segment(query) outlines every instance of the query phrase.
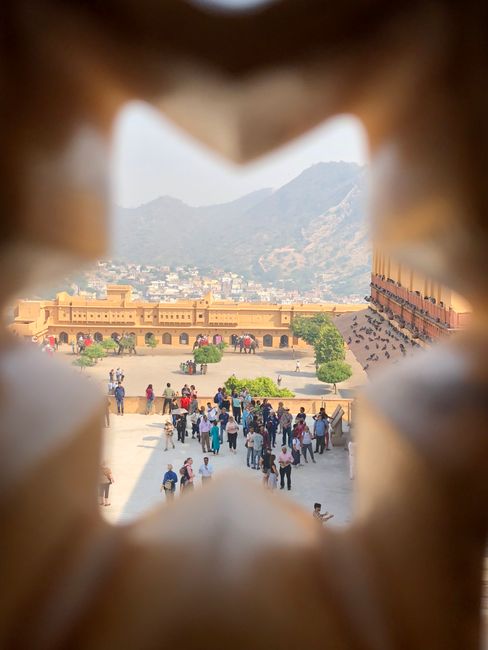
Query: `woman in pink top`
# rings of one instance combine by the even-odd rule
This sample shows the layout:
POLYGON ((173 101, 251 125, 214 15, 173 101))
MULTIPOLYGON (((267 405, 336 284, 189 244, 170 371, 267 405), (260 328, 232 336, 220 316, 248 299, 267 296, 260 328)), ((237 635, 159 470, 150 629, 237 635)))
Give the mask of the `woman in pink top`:
POLYGON ((232 415, 230 414, 228 422, 226 426, 226 431, 228 439, 229 444, 229 448, 232 453, 236 454, 236 445, 239 426, 232 415))

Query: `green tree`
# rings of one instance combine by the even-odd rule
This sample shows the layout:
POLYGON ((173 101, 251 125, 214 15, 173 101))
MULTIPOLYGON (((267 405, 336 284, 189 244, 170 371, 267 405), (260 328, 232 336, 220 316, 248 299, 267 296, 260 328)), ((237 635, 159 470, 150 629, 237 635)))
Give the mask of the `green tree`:
POLYGON ((352 376, 352 369, 349 364, 342 360, 333 360, 320 365, 317 372, 318 379, 324 383, 333 384, 335 394, 337 392, 337 388, 336 384, 344 381, 348 379, 352 376))
POLYGON ((267 377, 259 377, 252 379, 239 379, 233 375, 227 379, 224 385, 227 391, 231 393, 234 391, 240 392, 246 388, 253 397, 295 397, 294 393, 288 389, 284 388, 279 388, 273 380, 267 377))
POLYGON ((344 341, 338 329, 333 325, 323 326, 319 335, 314 344, 315 356, 316 363, 320 365, 327 362, 337 361, 341 361, 345 359, 344 341))
POLYGON ((101 343, 101 345, 105 351, 113 351, 115 352, 118 348, 118 346, 116 342, 110 337, 111 338, 104 339, 101 343))
POLYGON ((325 313, 320 313, 310 317, 299 316, 293 318, 290 328, 294 336, 300 338, 310 345, 314 345, 322 329, 327 326, 332 326, 332 322, 329 316, 325 313))
POLYGON ((221 361, 222 357, 222 350, 218 347, 214 345, 207 345, 195 349, 193 353, 195 362, 200 364, 207 363, 217 363, 221 361))
POLYGON ((153 334, 152 336, 147 337, 145 343, 146 341, 146 346, 147 346, 154 349, 156 346, 157 348, 157 341, 153 334))
POLYGON ((86 347, 81 356, 82 357, 92 360, 95 364, 100 358, 104 358, 106 355, 106 351, 101 344, 95 343, 87 347, 86 347))
POLYGON ((121 338, 120 343, 125 351, 125 349, 134 349, 136 344, 136 337, 133 335, 128 334, 124 334, 121 338))
POLYGON ((95 361, 92 359, 84 355, 82 355, 76 359, 72 362, 72 364, 78 367, 82 370, 86 367, 90 367, 94 365, 95 361))

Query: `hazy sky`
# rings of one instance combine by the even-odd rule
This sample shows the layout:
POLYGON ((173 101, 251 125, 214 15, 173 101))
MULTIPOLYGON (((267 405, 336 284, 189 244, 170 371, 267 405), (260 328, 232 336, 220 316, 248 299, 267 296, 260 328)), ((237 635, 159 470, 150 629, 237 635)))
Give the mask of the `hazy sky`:
POLYGON ((115 146, 113 156, 113 196, 116 203, 125 207, 136 206, 164 195, 176 197, 192 205, 201 205, 228 201, 263 187, 279 187, 316 162, 344 160, 362 163, 366 162, 366 147, 361 125, 352 117, 340 117, 333 119, 299 139, 273 153, 245 166, 234 165, 206 148, 188 136, 150 107, 141 103, 134 103, 127 106, 121 113, 117 122, 115 146))

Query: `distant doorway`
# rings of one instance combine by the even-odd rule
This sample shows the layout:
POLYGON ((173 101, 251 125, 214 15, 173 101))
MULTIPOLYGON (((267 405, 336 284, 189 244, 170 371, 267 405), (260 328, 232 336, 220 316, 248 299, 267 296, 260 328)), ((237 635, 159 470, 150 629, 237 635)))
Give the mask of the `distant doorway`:
POLYGON ((98 332, 97 331, 94 335, 94 338, 95 342, 99 343, 103 341, 103 337, 102 333, 98 332))
POLYGON ((145 343, 148 344, 149 344, 154 337, 153 333, 151 332, 147 332, 145 335, 145 343))
POLYGON ((271 335, 267 334, 269 335, 264 335, 263 340, 263 346, 266 347, 272 347, 273 345, 273 339, 272 335, 271 335))
POLYGON ((288 335, 281 335, 280 340, 280 348, 284 348, 289 347, 289 339, 288 335))
POLYGON ((171 345, 172 341, 172 337, 170 333, 164 333, 162 337, 162 343, 167 345, 171 345))
POLYGON ((59 336, 59 340, 61 344, 62 343, 67 344, 69 340, 69 337, 67 332, 61 332, 59 336))
POLYGON ((189 343, 189 337, 187 333, 181 333, 179 337, 179 343, 182 345, 188 345, 189 343))

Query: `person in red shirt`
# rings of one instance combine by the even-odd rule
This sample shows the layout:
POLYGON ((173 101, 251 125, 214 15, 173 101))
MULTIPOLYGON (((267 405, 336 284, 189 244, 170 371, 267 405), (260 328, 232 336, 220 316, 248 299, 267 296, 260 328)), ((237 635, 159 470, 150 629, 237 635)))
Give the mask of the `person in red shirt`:
POLYGON ((188 411, 189 411, 190 403, 190 397, 187 395, 183 395, 180 399, 180 407, 188 411))

